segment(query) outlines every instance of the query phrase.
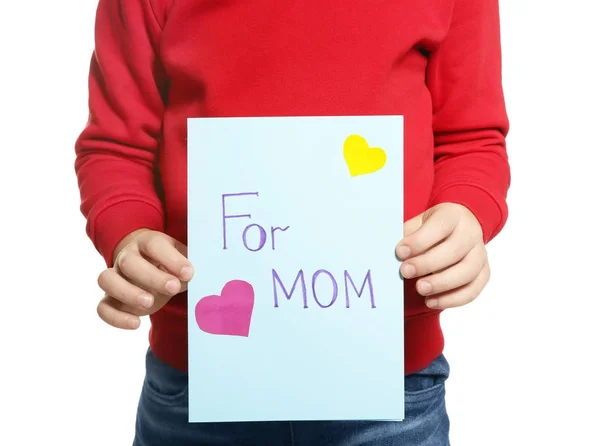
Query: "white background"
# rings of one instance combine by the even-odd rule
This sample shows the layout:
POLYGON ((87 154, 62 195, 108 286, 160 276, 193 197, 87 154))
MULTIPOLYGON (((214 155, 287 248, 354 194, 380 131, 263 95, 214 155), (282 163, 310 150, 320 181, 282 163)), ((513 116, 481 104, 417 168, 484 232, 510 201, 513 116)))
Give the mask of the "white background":
MULTIPOLYGON (((598 429, 598 312, 600 304, 598 221, 600 146, 598 135, 600 91, 598 6, 592 1, 551 2, 540 0, 501 0, 506 95, 512 127, 508 142, 513 178, 509 196, 510 218, 504 230, 489 246, 493 278, 482 296, 470 306, 445 312, 443 320, 452 372, 447 387, 453 446, 527 446, 553 444, 575 446, 600 444, 598 429)), ((3 412, 0 422, 0 444, 8 445, 117 446, 131 444, 137 400, 143 377, 143 361, 147 340, 147 321, 138 332, 121 332, 101 324, 94 311, 101 294, 95 282, 104 264, 85 235, 73 165, 73 143, 87 120, 87 76, 96 1, 32 1, 2 1, 0 8, 0 179, 1 203, 0 214, 2 306, 0 310, 0 402, 3 412)))

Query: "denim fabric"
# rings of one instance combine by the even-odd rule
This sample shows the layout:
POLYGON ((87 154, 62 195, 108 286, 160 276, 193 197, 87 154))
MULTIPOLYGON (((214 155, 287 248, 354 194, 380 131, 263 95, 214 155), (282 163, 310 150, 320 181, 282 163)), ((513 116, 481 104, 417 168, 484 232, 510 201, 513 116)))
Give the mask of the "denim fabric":
POLYGON ((449 373, 449 365, 442 354, 424 370, 406 377, 405 408, 405 420, 401 422, 374 421, 295 422, 227 423, 188 423, 187 393, 187 375, 158 360, 149 349, 146 359, 146 375, 138 407, 134 446, 286 446, 445 446, 449 445, 449 422, 445 405, 445 383, 449 373))

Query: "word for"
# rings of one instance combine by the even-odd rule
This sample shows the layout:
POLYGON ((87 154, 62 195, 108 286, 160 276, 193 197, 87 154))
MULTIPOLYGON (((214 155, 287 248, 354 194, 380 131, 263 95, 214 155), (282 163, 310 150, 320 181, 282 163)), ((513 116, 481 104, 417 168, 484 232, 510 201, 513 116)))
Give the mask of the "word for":
MULTIPOLYGON (((267 241, 267 232, 264 227, 255 223, 245 227, 241 235, 243 245, 248 251, 257 252, 263 249, 267 241), (259 240, 257 246, 249 247, 248 234, 251 231, 255 232, 258 231, 259 240)), ((227 230, 226 223, 227 219, 242 218, 251 218, 251 214, 228 215, 226 214, 225 205, 226 198, 230 197, 251 196, 259 196, 258 192, 243 192, 245 193, 227 194, 222 194, 222 205, 223 249, 227 251, 227 230)), ((275 251, 275 235, 276 231, 286 231, 290 226, 283 227, 285 228, 271 226, 269 232, 271 240, 271 249, 275 251)))

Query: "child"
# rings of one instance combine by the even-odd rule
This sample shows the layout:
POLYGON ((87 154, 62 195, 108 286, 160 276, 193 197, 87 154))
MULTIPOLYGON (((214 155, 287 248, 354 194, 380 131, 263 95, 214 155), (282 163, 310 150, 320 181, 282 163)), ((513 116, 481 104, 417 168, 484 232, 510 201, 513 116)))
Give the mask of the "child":
POLYGON ((96 43, 89 78, 90 121, 76 142, 76 168, 88 233, 109 267, 98 278, 105 295, 97 309, 104 322, 123 329, 137 329, 141 316, 149 315, 152 323, 145 380, 139 405, 134 446, 242 445, 276 446, 363 445, 449 445, 449 421, 445 409, 444 384, 448 375, 439 320, 440 310, 466 304, 478 296, 490 278, 485 246, 502 228, 507 218, 506 196, 510 178, 505 142, 508 126, 502 90, 498 0, 434 0, 430 2, 313 0, 252 0, 100 0, 97 12, 96 43), (186 120, 191 117, 379 115, 402 114, 405 120, 405 235, 396 248, 406 289, 405 344, 406 418, 403 422, 326 422, 191 424, 187 420, 187 359, 186 286, 194 271, 186 256, 187 209, 186 120))

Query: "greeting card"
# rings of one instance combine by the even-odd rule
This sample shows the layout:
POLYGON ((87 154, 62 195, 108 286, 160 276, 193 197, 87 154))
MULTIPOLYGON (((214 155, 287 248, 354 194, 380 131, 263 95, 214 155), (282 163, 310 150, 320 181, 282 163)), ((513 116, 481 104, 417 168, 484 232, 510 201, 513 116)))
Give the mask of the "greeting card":
POLYGON ((404 416, 403 285, 394 248, 403 235, 403 120, 401 116, 345 117, 241 118, 190 118, 188 125, 188 253, 197 273, 189 286, 189 405, 191 422, 326 420, 401 420, 404 416))

